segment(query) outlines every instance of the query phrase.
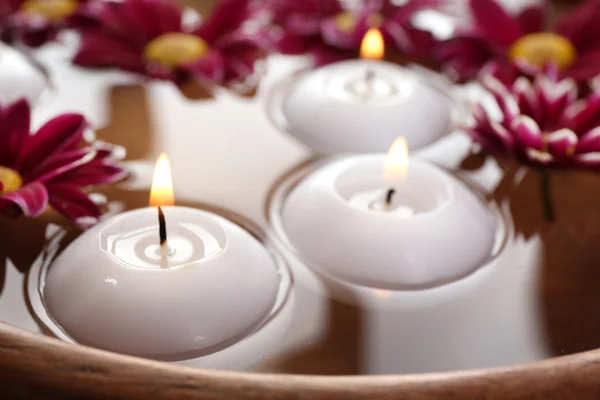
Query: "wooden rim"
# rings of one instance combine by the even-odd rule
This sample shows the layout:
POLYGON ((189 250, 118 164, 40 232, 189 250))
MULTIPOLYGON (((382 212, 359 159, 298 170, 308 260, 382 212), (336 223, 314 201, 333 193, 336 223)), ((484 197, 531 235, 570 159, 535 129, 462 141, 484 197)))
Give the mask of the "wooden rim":
POLYGON ((600 350, 596 350, 517 366, 460 372, 410 375, 366 376, 341 376, 337 377, 249 373, 197 369, 121 355, 67 343, 0 323, 0 373, 3 383, 3 392, 8 394, 8 398, 43 398, 50 393, 57 398, 164 399, 183 398, 206 399, 264 399, 268 400, 321 399, 372 399, 383 400, 400 398, 404 400, 525 399, 598 399, 600 395, 600 350))

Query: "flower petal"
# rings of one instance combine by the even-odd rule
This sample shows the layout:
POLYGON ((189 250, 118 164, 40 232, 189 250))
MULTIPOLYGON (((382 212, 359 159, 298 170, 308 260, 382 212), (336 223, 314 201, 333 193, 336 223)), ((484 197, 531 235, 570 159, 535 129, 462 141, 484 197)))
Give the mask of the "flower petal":
POLYGON ((585 133, 579 140, 577 144, 576 152, 579 153, 596 152, 600 152, 600 126, 599 126, 585 133))
POLYGON ((587 0, 557 18, 555 25, 556 32, 568 38, 575 46, 579 52, 589 49, 591 47, 598 47, 600 43, 597 32, 597 26, 600 19, 600 3, 596 0, 587 0))
POLYGON ((545 135, 544 139, 550 153, 557 159, 569 159, 575 152, 578 139, 577 135, 572 130, 565 128, 554 131, 554 132, 545 135))
POLYGON ((475 19, 478 29, 492 42, 503 47, 508 47, 520 37, 524 34, 517 20, 513 19, 495 0, 469 0, 470 9, 475 19))
POLYGON ((327 19, 322 22, 321 28, 321 32, 324 42, 330 45, 346 49, 353 49, 358 48, 368 28, 367 20, 370 18, 370 11, 366 11, 359 14, 348 14, 348 16, 353 23, 349 24, 349 26, 342 28, 339 23, 336 16, 327 19))
POLYGON ((124 70, 141 73, 145 71, 146 67, 146 63, 141 50, 137 50, 130 45, 125 41, 117 37, 112 37, 104 34, 98 31, 93 32, 83 32, 80 46, 73 60, 75 64, 85 67, 116 67, 124 70))
POLYGON ((600 170, 600 152, 590 152, 592 153, 576 154, 574 157, 574 165, 581 168, 590 168, 596 170, 600 170))
POLYGON ((14 167, 14 163, 23 141, 29 136, 30 130, 30 107, 26 100, 22 99, 11 104, 5 109, 0 111, 0 141, 0 165, 4 165, 10 167, 14 167))
POLYGON ((546 22, 547 18, 548 9, 544 6, 540 4, 536 4, 527 7, 519 13, 517 19, 522 30, 524 34, 539 32, 544 30, 544 26, 546 22))
POLYGON ((516 139, 520 143, 522 147, 538 150, 542 150, 543 146, 542 133, 537 123, 530 116, 520 115, 514 121, 512 127, 514 131, 516 139))
POLYGON ((68 151, 77 147, 81 142, 83 138, 83 134, 88 125, 84 117, 79 114, 63 114, 49 121, 40 128, 36 134, 28 136, 21 149, 18 161, 21 170, 26 173, 32 170, 38 165, 45 161, 47 157, 60 151, 68 151))
POLYGON ((52 179, 52 183, 58 182, 67 183, 74 186, 81 187, 86 187, 119 182, 127 177, 130 174, 117 163, 107 158, 102 158, 98 156, 91 161, 80 165, 52 179))
POLYGON ((84 164, 91 162, 97 154, 95 149, 88 147, 88 148, 56 153, 49 157, 32 171, 24 176, 25 181, 31 181, 36 180, 42 182, 46 182, 54 179, 59 176, 68 172, 84 164))
POLYGON ((76 223, 84 229, 94 224, 102 214, 100 208, 90 199, 88 195, 72 185, 63 183, 53 183, 47 185, 50 205, 57 211, 76 223))
POLYGON ((207 43, 211 44, 221 37, 239 28, 242 23, 250 16, 248 4, 250 0, 221 0, 214 9, 210 17, 201 24, 194 32, 196 34, 204 39, 207 43))
POLYGON ((34 217, 40 215, 45 209, 48 203, 48 193, 44 185, 40 182, 32 182, 14 191, 6 193, 0 196, 0 200, 10 202, 16 205, 26 217, 34 217))
POLYGON ((317 43, 310 48, 309 50, 314 66, 320 66, 327 65, 332 63, 354 58, 356 57, 356 53, 353 51, 338 49, 327 45, 323 43, 317 43))
POLYGON ((210 85, 217 85, 223 82, 225 75, 225 62, 222 54, 218 51, 213 50, 209 52, 203 57, 197 61, 193 62, 179 68, 180 69, 201 82, 210 85))

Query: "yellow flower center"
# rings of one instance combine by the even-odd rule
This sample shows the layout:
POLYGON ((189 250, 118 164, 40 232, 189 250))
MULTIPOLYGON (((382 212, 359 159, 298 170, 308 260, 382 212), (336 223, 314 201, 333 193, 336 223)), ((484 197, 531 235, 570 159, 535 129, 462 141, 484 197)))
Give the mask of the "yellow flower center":
POLYGON ((540 32, 526 35, 522 37, 513 44, 509 50, 509 55, 512 60, 523 59, 536 66, 540 67, 549 62, 554 62, 559 68, 563 69, 569 67, 575 60, 577 56, 576 50, 572 43, 565 37, 553 33, 545 32, 540 32))
POLYGON ((0 195, 17 190, 22 186, 23 181, 21 177, 17 172, 10 168, 2 166, 0 166, 0 181, 2 184, 0 188, 0 195))
MULTIPOLYGON (((335 24, 340 31, 345 32, 349 32, 354 29, 358 21, 357 19, 357 15, 349 12, 342 12, 337 14, 334 18, 335 24)), ((384 22, 384 18, 381 14, 377 13, 372 13, 367 17, 366 22, 367 26, 371 28, 376 28, 381 26, 384 22)))
POLYGON ((200 59, 208 52, 209 48, 208 44, 202 39, 196 35, 179 32, 173 33, 166 33, 154 39, 145 46, 144 53, 145 57, 149 62, 153 62, 167 68, 171 68, 189 63, 200 59))
POLYGON ((63 19, 70 16, 75 13, 79 5, 78 0, 26 0, 21 6, 20 8, 23 12, 34 15, 42 16, 54 21, 63 19))

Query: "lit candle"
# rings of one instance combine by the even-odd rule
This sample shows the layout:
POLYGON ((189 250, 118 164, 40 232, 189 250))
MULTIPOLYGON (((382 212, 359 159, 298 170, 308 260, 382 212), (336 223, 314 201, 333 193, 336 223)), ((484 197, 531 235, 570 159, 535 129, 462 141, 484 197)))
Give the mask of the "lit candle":
POLYGON ((343 158, 324 164, 295 184, 281 206, 281 230, 285 244, 289 243, 299 258, 316 271, 340 281, 372 288, 394 290, 429 288, 462 278, 481 266, 492 254, 496 231, 494 216, 487 205, 470 190, 468 186, 448 173, 424 161, 407 157, 406 142, 400 138, 391 147, 387 157, 383 154, 362 155, 343 158))
POLYGON ((47 314, 73 342, 125 353, 169 360, 186 360, 223 350, 250 335, 271 317, 282 288, 280 267, 269 251, 249 232, 217 214, 197 209, 174 206, 169 163, 165 154, 157 161, 150 201, 153 206, 116 215, 82 234, 57 257, 48 270, 43 289, 43 299, 47 314))
POLYGON ((416 149, 430 144, 453 129, 452 113, 456 112, 449 85, 444 88, 441 77, 435 86, 432 76, 425 77, 414 70, 380 60, 384 57, 384 41, 378 29, 371 29, 366 33, 361 46, 361 60, 353 60, 337 63, 302 74, 299 78, 287 82, 276 89, 271 99, 269 109, 274 122, 320 154, 385 152, 392 141, 400 134, 406 138, 409 148, 416 149))

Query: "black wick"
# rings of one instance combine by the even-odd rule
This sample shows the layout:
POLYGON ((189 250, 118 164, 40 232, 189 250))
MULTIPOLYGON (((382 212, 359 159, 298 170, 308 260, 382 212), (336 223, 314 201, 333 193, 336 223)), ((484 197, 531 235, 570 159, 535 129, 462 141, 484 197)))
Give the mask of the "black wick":
POLYGON ((391 205, 392 199, 396 191, 392 188, 391 188, 387 191, 386 196, 385 204, 389 207, 391 205))
POLYGON ((158 211, 159 231, 160 243, 161 247, 167 243, 167 238, 166 223, 164 214, 160 206, 158 206, 158 211))

